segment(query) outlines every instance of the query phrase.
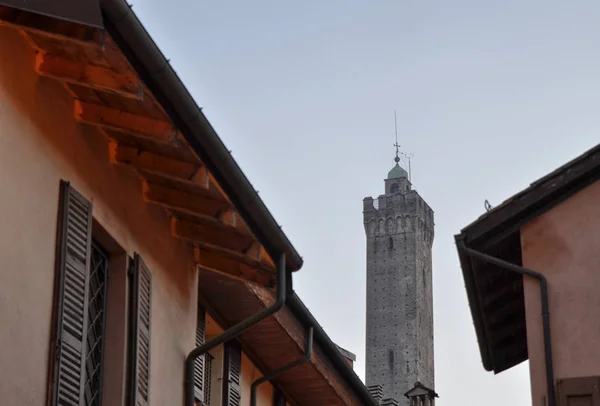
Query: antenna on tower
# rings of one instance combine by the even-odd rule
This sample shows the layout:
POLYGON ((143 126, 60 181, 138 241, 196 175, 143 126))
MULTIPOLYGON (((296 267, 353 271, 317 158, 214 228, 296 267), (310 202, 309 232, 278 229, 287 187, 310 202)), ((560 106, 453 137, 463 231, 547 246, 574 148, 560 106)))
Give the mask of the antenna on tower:
POLYGON ((414 156, 414 153, 409 154, 405 153, 403 153, 408 162, 408 166, 409 172, 408 170, 409 177, 409 181, 412 182, 411 175, 411 160, 414 156))

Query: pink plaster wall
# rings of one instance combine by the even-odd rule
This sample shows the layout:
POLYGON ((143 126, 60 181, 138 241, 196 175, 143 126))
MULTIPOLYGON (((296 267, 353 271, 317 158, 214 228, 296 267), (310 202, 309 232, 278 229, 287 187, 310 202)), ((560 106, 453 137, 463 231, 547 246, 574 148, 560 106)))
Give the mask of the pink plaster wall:
MULTIPOLYGON (((46 400, 53 295, 56 231, 60 179, 68 180, 82 194, 93 201, 94 232, 101 231, 100 240, 112 254, 107 326, 106 372, 104 405, 123 405, 126 344, 124 328, 126 324, 126 254, 140 253, 152 272, 153 281, 151 349, 151 403, 155 405, 183 405, 183 366, 186 355, 194 346, 197 303, 196 275, 190 246, 171 237, 168 215, 164 210, 143 201, 140 180, 130 169, 109 164, 107 140, 92 129, 74 123, 72 98, 57 81, 38 77, 33 71, 35 53, 13 29, 0 28, 0 203, 0 327, 0 397, 2 405, 44 405, 46 400)), ((243 403, 247 405, 250 383, 261 374, 245 356, 242 380, 243 403)), ((271 405, 272 387, 267 383, 260 388, 259 405, 271 405)))
POLYGON ((76 124, 73 118, 72 98, 58 82, 34 75, 34 52, 14 30, 0 27, 0 211, 0 264, 0 323, 2 330, 0 337, 0 394, 5 405, 45 405, 53 294, 55 249, 59 187, 59 179, 69 180, 76 189, 93 202, 95 219, 126 253, 140 252, 153 274, 151 370, 151 396, 153 405, 182 404, 183 361, 194 342, 196 303, 196 279, 190 249, 183 243, 171 238, 168 218, 166 212, 143 201, 140 181, 131 170, 109 164, 107 153, 107 141, 93 130, 76 124))
MULTIPOLYGON (((521 229, 521 240, 523 255, 523 265, 546 275, 548 282, 553 360, 556 379, 600 374, 600 181, 598 181, 525 226, 521 229)), ((532 402, 533 406, 542 406, 546 392, 539 284, 537 280, 526 277, 524 283, 528 344, 530 363, 532 402)))

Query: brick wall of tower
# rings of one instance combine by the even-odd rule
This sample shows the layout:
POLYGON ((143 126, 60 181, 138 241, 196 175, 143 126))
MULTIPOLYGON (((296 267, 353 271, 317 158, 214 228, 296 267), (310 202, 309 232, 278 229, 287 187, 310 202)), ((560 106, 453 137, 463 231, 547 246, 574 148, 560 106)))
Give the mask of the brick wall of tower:
POLYGON ((430 387, 434 387, 433 366, 433 345, 431 244, 433 239, 433 212, 415 191, 410 190, 390 195, 382 195, 374 202, 372 198, 364 199, 364 222, 367 239, 367 305, 366 338, 366 385, 383 385, 383 398, 393 397, 402 405, 407 405, 407 400, 403 395, 418 380, 430 387))
POLYGON ((419 380, 421 383, 430 388, 434 388, 434 343, 433 320, 433 300, 432 277, 432 245, 434 234, 434 225, 433 212, 420 197, 419 200, 419 226, 417 229, 416 242, 417 252, 416 259, 417 319, 417 346, 418 350, 417 365, 419 380))

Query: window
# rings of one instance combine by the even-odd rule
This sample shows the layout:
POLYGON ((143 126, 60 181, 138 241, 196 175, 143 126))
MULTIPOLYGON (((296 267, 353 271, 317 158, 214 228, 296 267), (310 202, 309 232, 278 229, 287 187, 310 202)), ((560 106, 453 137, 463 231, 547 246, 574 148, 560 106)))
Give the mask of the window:
POLYGON ((397 183, 393 183, 390 188, 390 193, 397 193, 399 190, 399 185, 397 183))
POLYGON ((558 388, 559 406, 600 406, 600 394, 598 389, 600 386, 600 377, 582 377, 578 378, 558 379, 558 388))
POLYGON ((211 380, 212 372, 212 364, 214 357, 210 353, 206 353, 204 361, 204 401, 205 405, 210 406, 211 404, 211 394, 212 384, 211 380))
POLYGON ((130 324, 129 372, 128 381, 129 385, 128 390, 129 404, 133 405, 146 406, 150 404, 150 379, 151 359, 150 355, 151 339, 151 313, 152 291, 151 274, 149 269, 137 252, 130 263, 132 268, 131 275, 132 280, 130 285, 132 289, 130 296, 131 302, 129 318, 130 324))
MULTIPOLYGON (((205 355, 203 362, 204 369, 203 370, 203 400, 201 401, 196 397, 196 406, 241 406, 241 365, 242 355, 241 348, 238 342, 234 340, 218 346, 205 355)), ((206 340, 211 340, 215 336, 207 336, 206 340)))
MULTIPOLYGON (((54 353, 50 355, 50 406, 67 405, 101 406, 104 376, 104 356, 107 326, 106 319, 108 300, 107 289, 109 262, 107 251, 96 241, 92 241, 92 203, 72 188, 68 182, 61 181, 60 188, 59 217, 57 237, 55 294, 51 348, 54 353)), ((131 273, 133 294, 129 317, 131 323, 130 360, 129 380, 132 395, 130 404, 148 405, 150 352, 150 334, 151 274, 136 253, 131 273)))
POLYGON ((223 406, 241 406, 241 367, 242 357, 241 348, 238 342, 233 340, 225 343, 224 348, 223 399, 223 406))
POLYGON ((106 303, 106 298, 108 270, 108 256, 104 250, 97 242, 93 241, 91 248, 91 259, 89 285, 87 343, 85 392, 85 406, 100 406, 101 402, 103 367, 103 359, 105 339, 106 303))

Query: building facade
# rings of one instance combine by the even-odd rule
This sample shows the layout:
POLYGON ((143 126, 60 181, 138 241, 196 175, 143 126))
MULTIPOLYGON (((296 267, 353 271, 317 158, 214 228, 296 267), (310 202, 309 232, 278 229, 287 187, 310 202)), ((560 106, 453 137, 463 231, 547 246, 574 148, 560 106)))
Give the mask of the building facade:
POLYGON ((600 405, 600 369, 599 336, 600 300, 597 291, 600 275, 600 149, 598 145, 535 182, 525 189, 485 213, 464 228, 455 237, 468 299, 484 369, 499 374, 529 359, 532 406, 553 406, 600 405))
POLYGON ((413 189, 407 173, 400 165, 398 155, 395 164, 385 180, 385 193, 375 199, 368 197, 363 200, 363 211, 367 245, 367 275, 366 279, 367 299, 366 324, 366 385, 371 388, 378 386, 381 399, 391 398, 403 405, 408 405, 408 399, 403 395, 419 381, 427 387, 434 388, 433 306, 432 293, 432 246, 434 234, 434 216, 432 210, 418 193, 413 189))
POLYGON ((254 392, 257 406, 311 405, 377 405, 348 362, 291 288, 293 275, 303 265, 300 257, 135 14, 124 0, 66 0, 59 2, 20 2, 0 0, 0 173, 2 226, 0 230, 0 366, 0 398, 3 405, 95 406, 156 405, 249 406, 254 392), (284 374, 273 374, 288 365, 284 374))

